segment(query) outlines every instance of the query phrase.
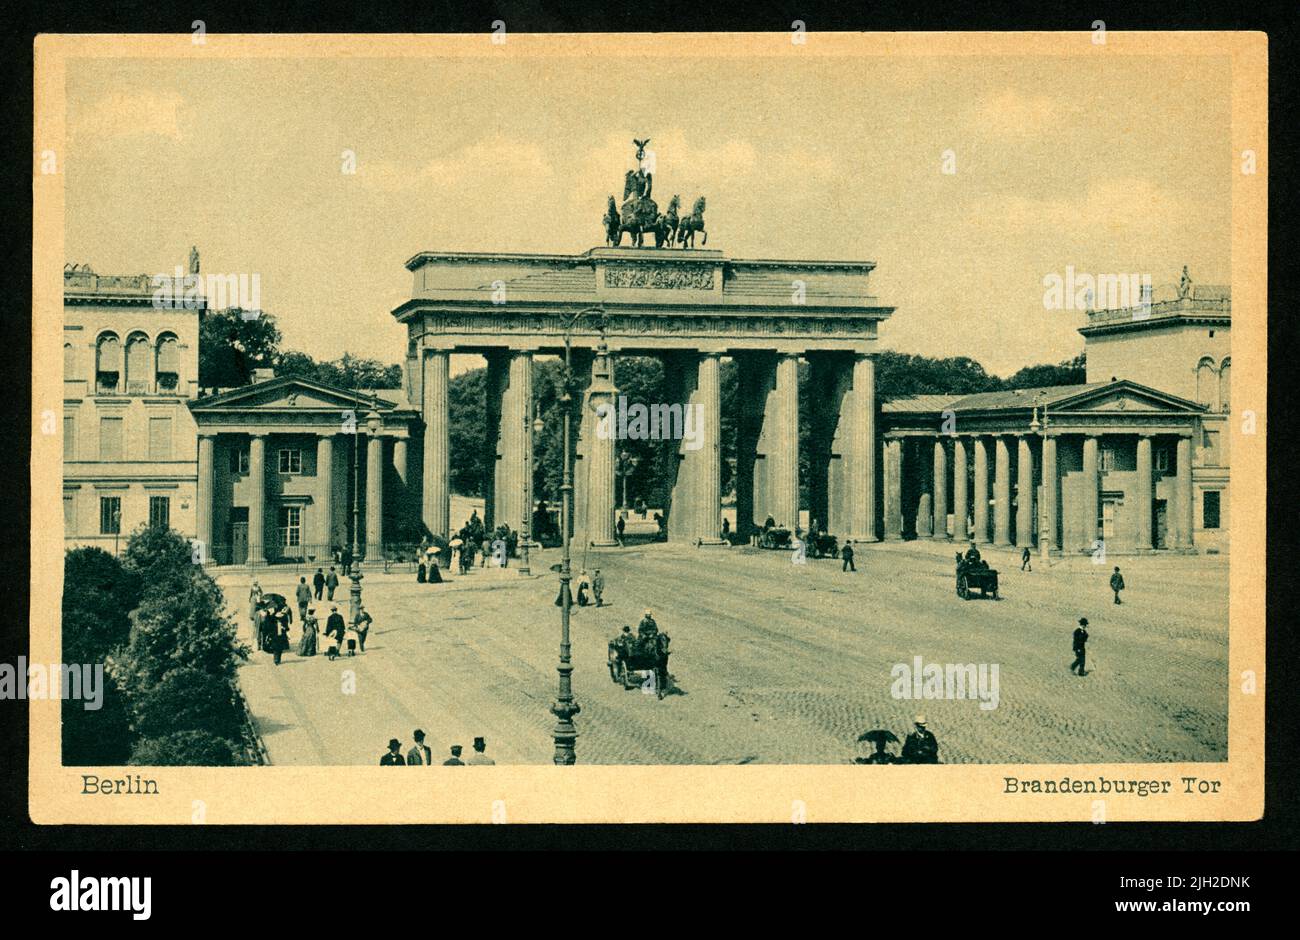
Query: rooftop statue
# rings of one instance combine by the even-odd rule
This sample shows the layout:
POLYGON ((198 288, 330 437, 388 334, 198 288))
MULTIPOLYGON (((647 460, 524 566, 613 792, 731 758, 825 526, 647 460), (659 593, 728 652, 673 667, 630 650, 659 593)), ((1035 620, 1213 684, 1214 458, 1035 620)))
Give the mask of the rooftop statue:
POLYGON ((704 230, 703 216, 705 201, 703 197, 697 199, 693 213, 679 218, 680 197, 674 194, 666 212, 660 213, 657 203, 652 199, 653 175, 644 168, 645 148, 651 139, 633 139, 636 149, 637 169, 626 172, 621 208, 611 193, 603 221, 607 246, 619 247, 624 232, 628 233, 631 247, 643 247, 644 235, 653 234, 656 248, 671 247, 676 243, 682 247, 694 247, 695 232, 704 232, 703 243, 707 243, 707 234, 704 230))

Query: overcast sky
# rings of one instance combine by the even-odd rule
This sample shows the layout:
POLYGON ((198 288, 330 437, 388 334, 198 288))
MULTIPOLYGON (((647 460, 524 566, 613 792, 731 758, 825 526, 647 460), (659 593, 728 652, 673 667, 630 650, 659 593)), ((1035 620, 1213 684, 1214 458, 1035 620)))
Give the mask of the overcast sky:
POLYGON ((68 64, 67 261, 88 262, 100 273, 169 273, 197 243, 204 273, 259 273, 263 307, 278 318, 286 347, 333 359, 346 351, 397 363, 406 344, 389 311, 410 295, 405 260, 423 249, 579 253, 604 242, 601 221, 608 195, 621 197, 623 173, 634 165, 632 138, 652 138, 656 199, 707 197, 708 245, 734 257, 873 260, 875 294, 898 310, 880 331, 883 347, 935 356, 969 355, 1000 375, 1032 363, 1060 361, 1081 351, 1083 313, 1043 309, 1043 276, 1054 272, 1149 273, 1156 285, 1175 283, 1184 263, 1198 283, 1228 283, 1231 180, 1229 70, 1227 58, 1031 58, 641 59, 617 57, 612 42, 609 56, 539 59, 72 60, 68 64), (345 149, 356 152, 356 175, 340 172, 345 149), (941 173, 944 151, 952 149, 957 173, 941 173))

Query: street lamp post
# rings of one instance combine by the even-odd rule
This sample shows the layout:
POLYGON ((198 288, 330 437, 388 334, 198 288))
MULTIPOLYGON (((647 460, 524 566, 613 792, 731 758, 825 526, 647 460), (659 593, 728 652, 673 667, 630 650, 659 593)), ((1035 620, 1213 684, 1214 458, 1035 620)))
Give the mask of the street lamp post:
POLYGON ((561 619, 561 637, 558 667, 558 695, 550 710, 558 720, 554 732, 554 762, 558 765, 573 765, 576 761, 575 745, 577 732, 572 720, 581 710, 572 693, 571 676, 572 672, 570 636, 571 580, 571 562, 570 545, 573 527, 573 458, 571 448, 572 389, 573 381, 571 362, 571 333, 580 318, 587 314, 595 314, 602 349, 604 345, 605 313, 599 306, 580 310, 567 321, 564 334, 564 364, 562 405, 563 415, 563 475, 561 488, 563 508, 562 556, 560 577, 561 619))
POLYGON ((543 424, 535 415, 535 402, 530 401, 524 419, 525 472, 523 483, 524 497, 524 514, 521 531, 521 543, 522 553, 519 571, 520 576, 527 576, 531 575, 529 554, 533 512, 532 488, 534 441, 534 434, 542 430, 543 424))

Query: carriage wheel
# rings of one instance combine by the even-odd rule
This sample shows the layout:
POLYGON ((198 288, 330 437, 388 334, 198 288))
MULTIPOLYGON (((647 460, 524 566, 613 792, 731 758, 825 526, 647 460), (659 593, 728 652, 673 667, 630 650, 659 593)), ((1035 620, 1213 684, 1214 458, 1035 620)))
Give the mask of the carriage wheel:
POLYGON ((963 576, 958 579, 957 594, 964 600, 969 599, 970 592, 968 583, 966 578, 963 576))

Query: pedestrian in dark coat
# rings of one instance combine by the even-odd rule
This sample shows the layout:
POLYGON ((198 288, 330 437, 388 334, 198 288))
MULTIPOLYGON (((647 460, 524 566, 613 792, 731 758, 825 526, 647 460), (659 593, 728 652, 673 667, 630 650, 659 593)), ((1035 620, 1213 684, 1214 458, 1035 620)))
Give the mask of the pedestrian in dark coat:
POLYGON ((1021 558, 1021 571, 1032 571, 1031 558, 1031 553, 1029 547, 1027 546, 1023 548, 1021 558))
POLYGON ((1121 604, 1120 593, 1125 587, 1125 582, 1120 572, 1120 568, 1116 566, 1110 579, 1110 587, 1114 594, 1114 604, 1121 604))
POLYGON ((426 575, 427 569, 424 561, 422 558, 418 561, 417 570, 417 583, 426 583, 426 575))
POLYGON ((337 575, 334 567, 331 567, 325 579, 325 584, 327 591, 327 600, 334 600, 334 593, 339 583, 339 579, 337 575))
POLYGON ((287 607, 283 606, 277 610, 274 619, 274 632, 271 640, 274 663, 278 666, 281 662, 282 653, 290 647, 288 636, 289 631, 290 613, 287 607))
POLYGON ((1088 622, 1087 618, 1080 618, 1079 625, 1073 633, 1072 649, 1076 657, 1069 668, 1071 672, 1083 676, 1087 674, 1085 665, 1086 657, 1086 645, 1089 635, 1086 629, 1088 622))
POLYGON ((855 554, 851 540, 847 540, 841 551, 842 567, 842 571, 852 571, 856 572, 855 560, 855 554))
POLYGON ((322 599, 326 580, 322 569, 318 568, 313 578, 314 597, 317 601, 322 599))
POLYGON ((450 749, 451 755, 448 759, 443 762, 443 766, 465 766, 464 761, 460 759, 463 749, 461 745, 452 745, 450 749))
POLYGON ((341 645, 346 629, 345 619, 338 611, 337 605, 331 608, 331 613, 327 620, 325 635, 330 640, 328 656, 332 659, 338 655, 338 649, 341 645))
POLYGON ((389 750, 381 757, 380 766, 405 766, 406 762, 401 752, 401 742, 397 739, 391 739, 389 743, 389 750))
POLYGON ((306 581, 306 577, 300 577, 300 581, 295 590, 295 594, 299 610, 299 620, 305 620, 307 609, 312 599, 312 592, 306 581))
POLYGON ((936 737, 927 729, 925 717, 917 715, 914 724, 914 730, 908 734, 902 749, 899 763, 908 764, 938 764, 938 747, 936 737))

